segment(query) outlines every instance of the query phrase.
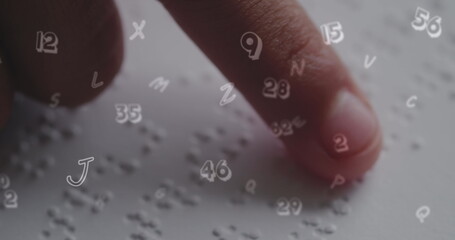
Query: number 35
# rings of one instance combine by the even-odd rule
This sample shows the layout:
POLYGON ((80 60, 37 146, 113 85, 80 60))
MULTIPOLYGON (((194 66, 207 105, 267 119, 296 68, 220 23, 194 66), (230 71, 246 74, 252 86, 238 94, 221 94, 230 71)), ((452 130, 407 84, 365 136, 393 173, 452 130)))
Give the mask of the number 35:
POLYGON ((141 109, 141 105, 137 104, 128 104, 130 105, 124 104, 117 104, 116 103, 115 108, 117 112, 117 115, 115 119, 118 123, 122 124, 128 121, 132 123, 137 123, 141 121, 142 119, 141 109))

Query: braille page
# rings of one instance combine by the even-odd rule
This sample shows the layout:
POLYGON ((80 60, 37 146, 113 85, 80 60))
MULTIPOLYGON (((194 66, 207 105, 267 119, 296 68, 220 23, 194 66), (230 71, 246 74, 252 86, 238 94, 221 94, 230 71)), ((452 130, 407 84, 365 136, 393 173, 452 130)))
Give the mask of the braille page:
MULTIPOLYGON (((377 112, 384 136, 384 144, 379 161, 363 178, 347 186, 341 177, 329 182, 319 181, 300 171, 287 155, 282 144, 235 88, 219 72, 181 30, 157 1, 117 1, 122 20, 125 46, 125 57, 123 65, 113 84, 97 99, 75 110, 58 107, 60 95, 55 95, 50 105, 41 104, 17 94, 11 119, 0 135, 0 240, 87 240, 92 239, 157 240, 161 239, 254 240, 284 239, 293 240, 433 239, 452 240, 455 235, 455 194, 453 189, 455 162, 455 82, 455 2, 448 0, 427 1, 321 0, 302 1, 302 5, 343 60, 377 112), (340 28, 343 34, 342 41, 329 33, 340 28), (430 16, 425 20, 416 20, 416 16, 430 16)), ((58 48, 46 49, 39 40, 35 49, 41 54, 53 54, 58 48)), ((103 84, 98 79, 104 72, 93 73, 92 88, 103 84)), ((304 119, 296 119, 296 126, 306 128, 304 119)), ((48 35, 52 33, 41 32, 36 37, 48 35)))

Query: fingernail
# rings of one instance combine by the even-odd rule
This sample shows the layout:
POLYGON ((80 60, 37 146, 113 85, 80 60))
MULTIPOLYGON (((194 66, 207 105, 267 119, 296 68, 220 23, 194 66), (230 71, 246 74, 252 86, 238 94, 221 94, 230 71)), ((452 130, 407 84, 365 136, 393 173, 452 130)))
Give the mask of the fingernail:
POLYGON ((354 155, 364 149, 367 145, 371 143, 377 131, 378 124, 376 118, 371 110, 357 97, 348 91, 349 90, 342 89, 337 94, 327 117, 322 125, 322 144, 327 153, 334 158, 341 158, 354 155))

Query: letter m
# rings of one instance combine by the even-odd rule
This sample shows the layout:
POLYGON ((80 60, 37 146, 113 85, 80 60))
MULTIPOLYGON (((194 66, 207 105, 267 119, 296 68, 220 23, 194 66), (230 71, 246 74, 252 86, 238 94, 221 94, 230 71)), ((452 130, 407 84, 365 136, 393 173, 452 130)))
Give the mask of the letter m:
POLYGON ((151 87, 155 89, 155 90, 160 89, 160 92, 163 92, 169 84, 169 80, 165 80, 163 77, 159 77, 155 79, 149 84, 149 87, 151 87))

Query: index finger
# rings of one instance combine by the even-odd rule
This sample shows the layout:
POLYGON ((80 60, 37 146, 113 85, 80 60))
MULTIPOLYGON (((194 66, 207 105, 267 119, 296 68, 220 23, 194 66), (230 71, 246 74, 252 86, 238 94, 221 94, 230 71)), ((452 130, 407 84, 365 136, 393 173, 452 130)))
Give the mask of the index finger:
POLYGON ((248 1, 236 0, 190 0, 186 1, 162 0, 163 5, 167 8, 178 23, 222 72, 242 93, 268 125, 272 126, 281 138, 291 154, 298 161, 311 171, 322 177, 331 178, 337 175, 341 175, 348 179, 360 177, 372 166, 378 157, 381 147, 382 138, 378 121, 369 103, 359 90, 344 66, 331 48, 325 44, 318 30, 298 3, 293 0, 252 0, 248 1), (303 127, 289 126, 290 121, 296 117, 300 117, 308 122, 303 127), (254 46, 261 47, 261 54, 257 56, 255 49, 247 49, 254 46))

